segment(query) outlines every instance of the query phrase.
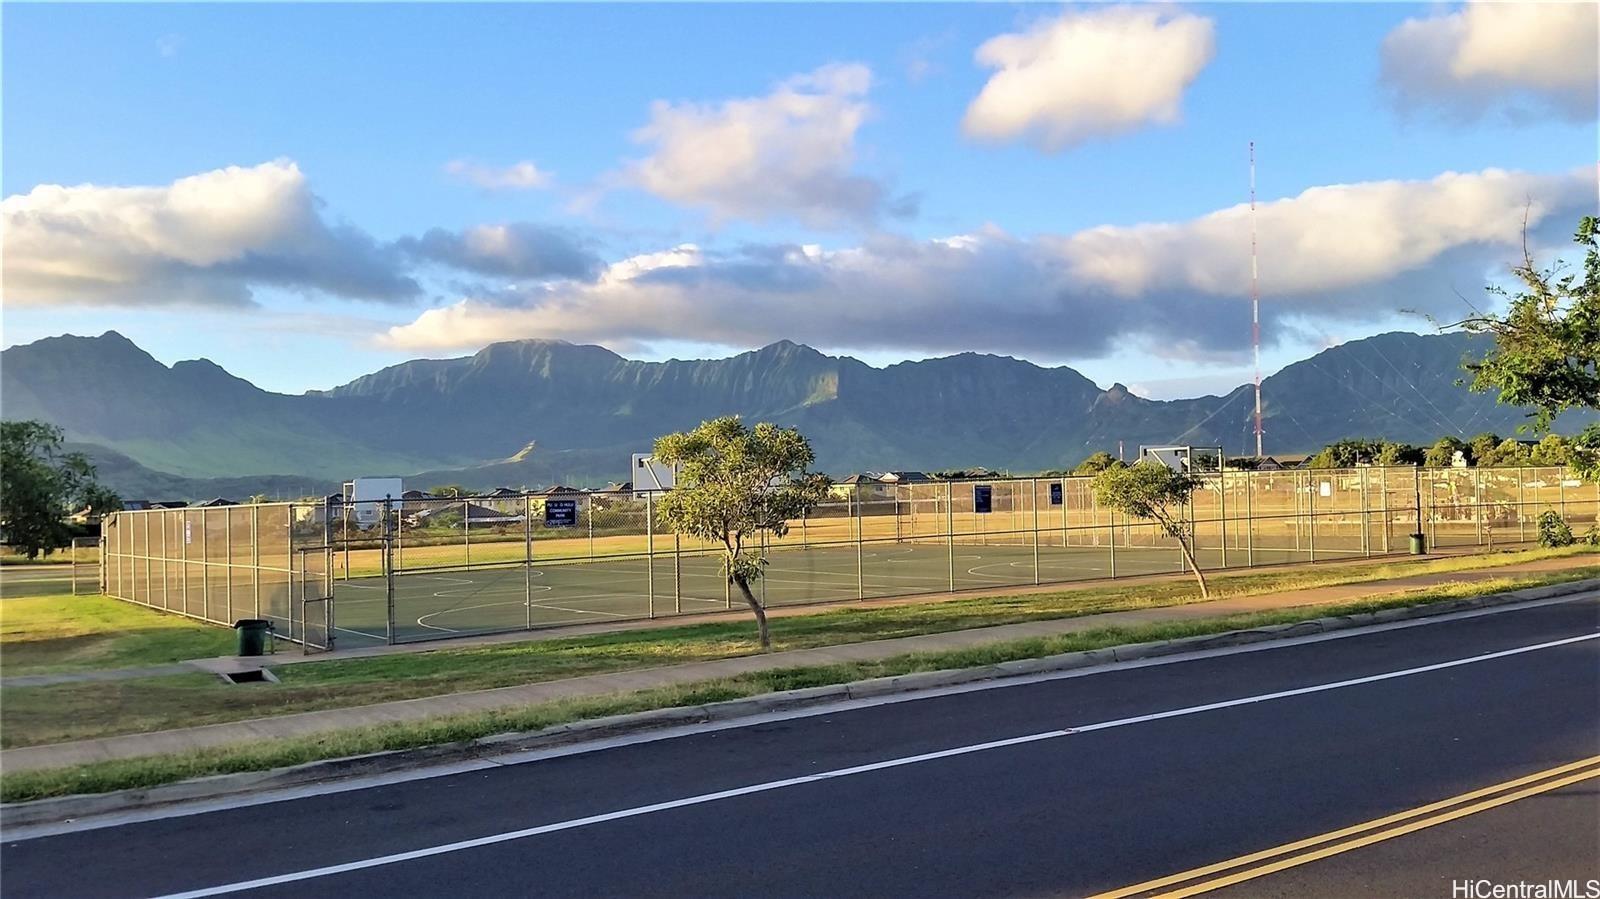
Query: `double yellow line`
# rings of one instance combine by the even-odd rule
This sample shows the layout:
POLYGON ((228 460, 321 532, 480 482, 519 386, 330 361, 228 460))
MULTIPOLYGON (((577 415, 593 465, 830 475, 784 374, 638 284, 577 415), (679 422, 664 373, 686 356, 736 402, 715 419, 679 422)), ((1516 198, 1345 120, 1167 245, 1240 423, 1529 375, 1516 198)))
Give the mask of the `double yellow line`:
POLYGON ((1104 893, 1092 899, 1120 899, 1137 896, 1153 896, 1173 899, 1201 894, 1441 824, 1582 781, 1600 776, 1600 756, 1595 756, 1360 824, 1104 893))

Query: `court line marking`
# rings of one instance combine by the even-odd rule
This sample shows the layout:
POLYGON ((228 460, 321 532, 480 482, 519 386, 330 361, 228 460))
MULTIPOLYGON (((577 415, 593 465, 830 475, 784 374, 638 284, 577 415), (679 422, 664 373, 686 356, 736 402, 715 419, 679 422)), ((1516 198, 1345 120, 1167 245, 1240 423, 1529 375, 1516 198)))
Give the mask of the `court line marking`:
POLYGON ((504 843, 536 836, 824 781, 1045 741, 1081 734, 1326 692, 1490 661, 1597 639, 1600 633, 1590 633, 1421 666, 1286 690, 1271 692, 962 746, 717 791, 407 851, 166 895, 157 899, 195 899, 320 878, 504 843))

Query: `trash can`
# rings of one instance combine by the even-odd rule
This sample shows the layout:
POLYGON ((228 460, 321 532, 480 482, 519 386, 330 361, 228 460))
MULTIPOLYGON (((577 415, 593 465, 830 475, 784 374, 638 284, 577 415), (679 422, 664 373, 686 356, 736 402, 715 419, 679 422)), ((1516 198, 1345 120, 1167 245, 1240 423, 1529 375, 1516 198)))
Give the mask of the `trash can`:
POLYGON ((1409 536, 1409 550, 1411 555, 1424 555, 1426 552, 1425 535, 1421 533, 1414 533, 1409 536))
POLYGON ((272 624, 269 620, 261 619, 243 619, 236 621, 234 628, 238 630, 239 641, 238 646, 238 656, 260 656, 264 654, 265 643, 267 636, 272 631, 272 624))

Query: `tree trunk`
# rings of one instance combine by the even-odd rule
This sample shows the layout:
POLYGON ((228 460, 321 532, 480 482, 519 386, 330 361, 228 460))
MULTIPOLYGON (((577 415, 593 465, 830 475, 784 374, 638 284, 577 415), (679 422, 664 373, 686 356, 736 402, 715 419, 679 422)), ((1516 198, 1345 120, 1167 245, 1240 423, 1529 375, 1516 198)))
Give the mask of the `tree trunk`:
POLYGON ((1198 582, 1202 599, 1209 599, 1208 586, 1204 575, 1198 565, 1192 549, 1187 538, 1180 536, 1178 537, 1183 554, 1198 582))
POLYGON ((755 616, 758 626, 760 647, 763 652, 770 651, 771 647, 769 627, 765 610, 753 593, 746 579, 735 576, 734 581, 755 616))

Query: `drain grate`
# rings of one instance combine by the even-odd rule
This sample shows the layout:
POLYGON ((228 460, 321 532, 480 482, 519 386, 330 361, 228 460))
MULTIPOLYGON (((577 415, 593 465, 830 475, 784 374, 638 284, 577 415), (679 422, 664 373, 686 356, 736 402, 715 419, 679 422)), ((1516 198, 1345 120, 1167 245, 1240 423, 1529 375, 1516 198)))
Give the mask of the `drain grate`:
POLYGON ((232 672, 223 672, 218 674, 224 682, 233 685, 259 683, 278 683, 277 678, 268 670, 263 668, 232 672))

